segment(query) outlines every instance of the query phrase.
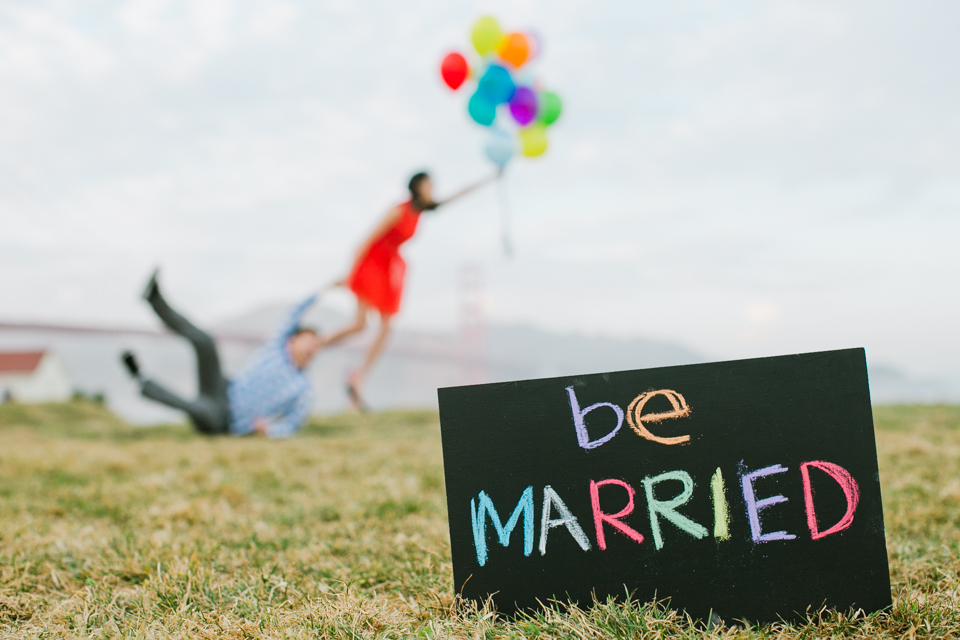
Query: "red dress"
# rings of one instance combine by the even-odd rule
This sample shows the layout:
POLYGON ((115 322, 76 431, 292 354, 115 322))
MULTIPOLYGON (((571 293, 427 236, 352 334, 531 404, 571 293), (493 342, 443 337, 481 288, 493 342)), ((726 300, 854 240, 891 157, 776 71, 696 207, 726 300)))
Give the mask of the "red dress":
POLYGON ((357 264, 347 280, 347 285, 361 301, 377 309, 384 315, 394 315, 399 309, 403 288, 406 265, 399 253, 399 247, 413 236, 421 213, 408 201, 400 206, 403 211, 394 226, 370 246, 367 252, 357 264))

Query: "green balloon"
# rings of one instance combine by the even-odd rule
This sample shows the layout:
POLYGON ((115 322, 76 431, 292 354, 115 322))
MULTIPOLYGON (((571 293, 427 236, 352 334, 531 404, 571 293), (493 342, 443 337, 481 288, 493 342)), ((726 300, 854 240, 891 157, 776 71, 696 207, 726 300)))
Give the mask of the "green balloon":
POLYGON ((539 98, 539 106, 538 121, 546 125, 550 125, 558 119, 562 110, 562 105, 560 97, 555 92, 545 91, 540 93, 539 98))

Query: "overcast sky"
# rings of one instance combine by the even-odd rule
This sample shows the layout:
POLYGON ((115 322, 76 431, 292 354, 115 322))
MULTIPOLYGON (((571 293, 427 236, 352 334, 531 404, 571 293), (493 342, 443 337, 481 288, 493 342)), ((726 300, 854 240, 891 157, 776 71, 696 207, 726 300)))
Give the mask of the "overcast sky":
POLYGON ((517 254, 510 260, 502 255, 497 194, 490 189, 425 219, 407 250, 409 282, 401 320, 408 327, 454 329, 457 321, 457 271, 466 262, 484 267, 491 321, 520 321, 551 329, 675 340, 716 359, 865 345, 870 361, 894 364, 916 374, 960 376, 960 301, 958 295, 960 221, 960 5, 954 1, 724 2, 434 2, 151 0, 70 2, 4 0, 0 13, 0 319, 122 324, 153 322, 137 295, 152 266, 161 263, 170 296, 203 322, 214 322, 265 303, 292 300, 347 270, 355 246, 390 206, 400 201, 411 172, 431 168, 440 196, 491 170, 482 153, 483 131, 465 115, 466 93, 446 90, 438 76, 439 59, 450 49, 467 50, 473 19, 490 12, 507 28, 537 30, 544 46, 535 74, 564 98, 565 112, 550 133, 551 146, 544 158, 514 162, 505 181, 517 254))

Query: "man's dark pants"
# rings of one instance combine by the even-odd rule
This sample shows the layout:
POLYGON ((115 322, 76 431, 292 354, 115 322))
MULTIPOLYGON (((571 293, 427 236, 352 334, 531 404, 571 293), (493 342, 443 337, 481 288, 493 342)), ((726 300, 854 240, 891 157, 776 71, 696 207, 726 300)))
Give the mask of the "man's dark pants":
POLYGON ((199 432, 213 435, 229 433, 230 413, 227 391, 229 382, 223 375, 216 346, 212 337, 195 326, 169 306, 155 285, 145 298, 168 329, 189 340, 196 353, 199 393, 195 400, 187 400, 151 380, 144 381, 140 390, 143 396, 185 412, 199 432))

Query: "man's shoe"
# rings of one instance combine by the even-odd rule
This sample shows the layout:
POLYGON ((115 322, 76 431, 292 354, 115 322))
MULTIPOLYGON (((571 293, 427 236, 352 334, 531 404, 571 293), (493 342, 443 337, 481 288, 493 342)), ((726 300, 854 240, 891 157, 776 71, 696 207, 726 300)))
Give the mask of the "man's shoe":
POLYGON ((157 279, 159 272, 159 266, 153 272, 142 294, 143 299, 150 301, 159 290, 157 279))
POLYGON ((134 354, 130 351, 125 351, 121 356, 121 360, 131 376, 138 381, 142 380, 138 363, 134 354))

